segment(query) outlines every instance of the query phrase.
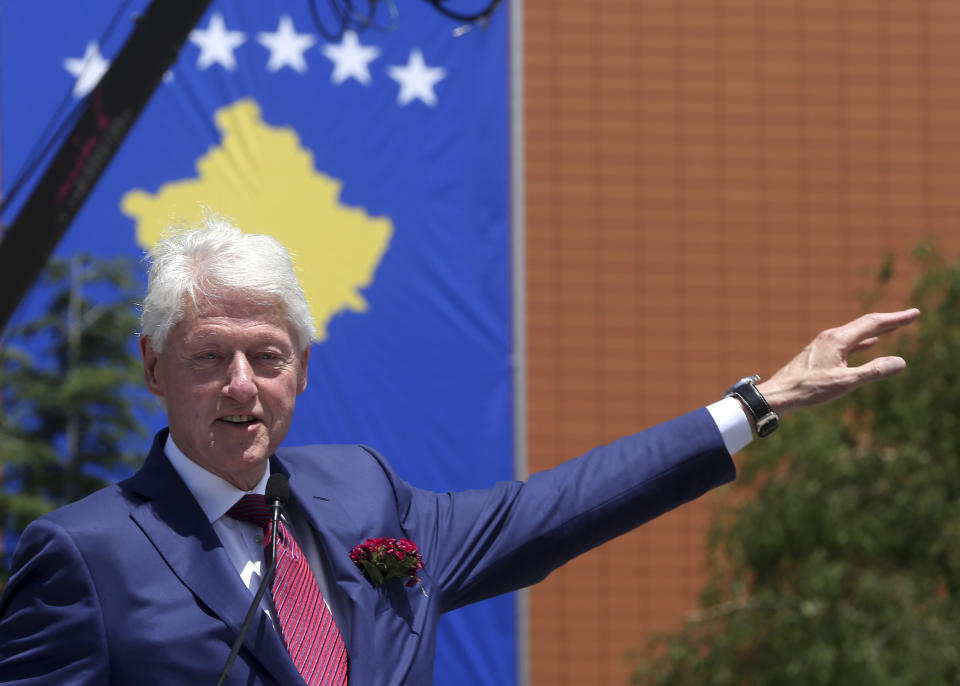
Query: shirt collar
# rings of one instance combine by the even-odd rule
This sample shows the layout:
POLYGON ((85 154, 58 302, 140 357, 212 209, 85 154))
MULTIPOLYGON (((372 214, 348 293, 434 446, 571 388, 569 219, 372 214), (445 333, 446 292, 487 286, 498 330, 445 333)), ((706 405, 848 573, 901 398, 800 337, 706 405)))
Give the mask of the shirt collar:
POLYGON ((223 516, 246 493, 264 494, 267 481, 270 475, 269 463, 261 479, 255 487, 249 491, 242 491, 220 477, 207 470, 186 456, 174 442, 172 435, 168 435, 164 448, 164 452, 173 467, 194 497, 211 523, 223 516))

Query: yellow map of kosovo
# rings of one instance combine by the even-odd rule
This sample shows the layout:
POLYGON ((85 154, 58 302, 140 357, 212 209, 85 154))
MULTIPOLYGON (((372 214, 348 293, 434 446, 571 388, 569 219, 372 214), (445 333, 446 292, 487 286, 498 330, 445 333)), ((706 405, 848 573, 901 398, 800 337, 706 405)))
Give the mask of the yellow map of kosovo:
POLYGON ((344 310, 365 312, 369 305, 360 290, 369 286, 393 234, 393 224, 387 217, 369 217, 362 208, 347 207, 338 203, 342 183, 316 170, 312 153, 302 146, 294 129, 269 126, 262 121, 259 107, 253 100, 245 99, 216 111, 215 122, 222 134, 221 146, 213 148, 197 162, 198 178, 172 181, 161 186, 155 195, 139 189, 126 193, 121 202, 122 211, 136 221, 136 239, 143 248, 153 246, 169 225, 198 224, 203 213, 213 211, 246 231, 271 235, 284 244, 293 256, 318 329, 318 341, 327 338, 327 325, 334 315, 344 310))

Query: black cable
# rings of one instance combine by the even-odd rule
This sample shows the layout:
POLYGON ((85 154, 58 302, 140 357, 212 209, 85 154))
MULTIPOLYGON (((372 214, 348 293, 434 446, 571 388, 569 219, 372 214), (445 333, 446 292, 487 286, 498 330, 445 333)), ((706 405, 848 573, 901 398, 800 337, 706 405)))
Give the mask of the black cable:
MULTIPOLYGON (((372 28, 385 32, 394 32, 397 28, 399 14, 394 0, 328 0, 329 9, 338 23, 338 30, 334 32, 328 29, 321 18, 316 0, 307 0, 313 22, 318 32, 329 42, 339 41, 347 29, 359 32, 372 28), (381 3, 385 4, 391 19, 390 25, 383 26, 374 22, 378 8, 381 3), (366 1, 366 12, 360 11, 357 6, 366 1)), ((482 10, 475 12, 458 12, 445 6, 445 0, 424 0, 441 14, 456 21, 473 24, 487 22, 503 0, 489 0, 482 10)))
MULTIPOLYGON (((71 102, 74 85, 67 92, 60 102, 16 174, 9 190, 4 198, 0 199, 0 213, 9 206, 22 189, 23 185, 33 176, 39 166, 48 155, 53 147, 59 145, 67 131, 71 129, 81 114, 86 100, 86 96, 76 101, 72 109, 64 117, 64 111, 71 102), (59 125, 54 124, 59 121, 59 125)), ((113 33, 121 17, 126 11, 132 0, 124 0, 111 18, 106 27, 97 40, 98 49, 102 49, 113 33)))
POLYGON ((39 137, 15 176, 12 184, 5 197, 0 200, 0 213, 11 204, 22 189, 25 183, 32 177, 54 147, 58 147, 68 131, 72 129, 84 110, 85 99, 81 99, 61 122, 52 134, 48 132, 55 122, 61 115, 65 104, 61 104, 39 137))
POLYGON ((502 0, 490 0, 489 4, 480 12, 472 13, 462 13, 451 10, 443 6, 443 0, 426 0, 439 12, 445 16, 452 19, 468 23, 481 22, 487 20, 493 13, 502 0))
MULTIPOLYGON (((338 33, 331 33, 325 26, 319 14, 317 4, 317 0, 309 0, 308 5, 314 25, 320 34, 329 42, 339 41, 347 27, 347 18, 341 18, 341 25, 338 33)), ((341 14, 337 5, 337 0, 330 0, 331 8, 335 14, 341 14)))

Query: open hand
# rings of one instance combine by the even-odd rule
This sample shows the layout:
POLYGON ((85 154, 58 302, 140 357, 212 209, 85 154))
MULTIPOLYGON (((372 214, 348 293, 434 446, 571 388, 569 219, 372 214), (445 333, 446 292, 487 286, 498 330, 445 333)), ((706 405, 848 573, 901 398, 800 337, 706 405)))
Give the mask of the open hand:
POLYGON ((773 410, 782 416, 799 409, 831 401, 869 382, 891 377, 904 369, 907 362, 896 356, 879 357, 859 366, 851 367, 846 363, 850 353, 868 348, 876 343, 880 336, 900 328, 916 320, 920 313, 918 309, 913 308, 897 312, 866 314, 844 325, 823 331, 795 357, 769 379, 757 385, 758 390, 764 395, 773 410))

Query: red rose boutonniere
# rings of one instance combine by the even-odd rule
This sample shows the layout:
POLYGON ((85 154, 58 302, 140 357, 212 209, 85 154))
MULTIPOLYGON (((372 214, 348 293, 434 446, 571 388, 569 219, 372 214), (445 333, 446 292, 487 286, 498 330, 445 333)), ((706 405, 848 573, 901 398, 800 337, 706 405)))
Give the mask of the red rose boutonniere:
POLYGON ((420 552, 414 543, 404 538, 399 539, 382 537, 369 539, 352 549, 350 556, 353 562, 363 571, 375 587, 392 579, 406 579, 406 586, 419 585, 421 592, 427 596, 417 572, 424 568, 420 552))

